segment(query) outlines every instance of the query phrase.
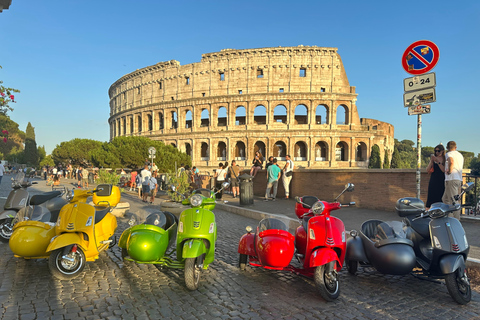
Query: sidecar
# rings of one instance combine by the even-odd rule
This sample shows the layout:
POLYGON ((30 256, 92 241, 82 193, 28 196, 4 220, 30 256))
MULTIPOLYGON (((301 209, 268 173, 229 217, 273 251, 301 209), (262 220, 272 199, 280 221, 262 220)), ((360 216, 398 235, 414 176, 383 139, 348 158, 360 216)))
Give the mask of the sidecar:
POLYGON ((348 270, 351 274, 355 274, 359 262, 365 266, 372 266, 378 271, 383 274, 402 275, 410 273, 416 265, 416 258, 412 241, 406 238, 402 223, 398 221, 393 221, 385 222, 378 220, 369 220, 362 223, 361 230, 358 234, 354 231, 351 233, 352 237, 347 242, 346 262, 348 270))
POLYGON ((295 237, 289 231, 285 223, 280 220, 272 218, 267 218, 260 221, 258 225, 256 234, 249 232, 241 237, 237 251, 242 255, 249 256, 251 266, 260 266, 269 269, 274 269, 281 270, 289 265, 293 257, 295 246, 294 247, 295 237))
POLYGON ((122 250, 122 257, 126 260, 142 263, 152 263, 159 260, 164 256, 167 249, 174 241, 175 235, 177 231, 178 220, 172 213, 164 211, 159 211, 150 214, 146 219, 144 223, 130 227, 123 232, 120 238, 118 245, 122 250))

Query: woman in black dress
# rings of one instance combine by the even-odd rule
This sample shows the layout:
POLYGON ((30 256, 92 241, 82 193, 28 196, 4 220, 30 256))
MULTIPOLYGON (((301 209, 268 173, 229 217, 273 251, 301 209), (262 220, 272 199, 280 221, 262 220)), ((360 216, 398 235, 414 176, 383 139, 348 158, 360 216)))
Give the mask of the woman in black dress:
POLYGON ((434 202, 442 202, 442 198, 445 188, 445 151, 444 146, 440 144, 435 147, 434 150, 435 153, 431 155, 430 163, 427 167, 427 172, 431 173, 428 189, 428 194, 426 206, 427 210, 434 202))

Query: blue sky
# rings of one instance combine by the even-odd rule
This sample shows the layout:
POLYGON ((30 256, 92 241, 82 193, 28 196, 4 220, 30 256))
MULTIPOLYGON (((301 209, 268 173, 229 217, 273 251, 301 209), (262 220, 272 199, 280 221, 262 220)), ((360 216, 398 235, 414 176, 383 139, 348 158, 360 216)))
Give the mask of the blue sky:
POLYGON ((408 116, 403 104, 403 79, 411 76, 402 69, 401 60, 403 52, 413 42, 424 39, 432 41, 440 48, 440 59, 436 67, 436 102, 432 104, 432 113, 422 116, 422 147, 455 140, 460 150, 480 153, 478 128, 480 112, 477 100, 480 47, 480 1, 423 1, 419 2, 391 1, 205 1, 127 1, 123 0, 81 1, 50 0, 46 1, 14 0, 9 9, 0 13, 0 27, 2 38, 0 53, 0 77, 4 84, 21 90, 10 116, 24 131, 29 121, 34 126, 38 145, 44 145, 48 154, 60 143, 77 137, 105 141, 109 140, 109 104, 108 87, 125 74, 162 61, 177 60, 183 65, 200 61, 202 53, 215 52, 225 48, 243 49, 282 46, 312 45, 338 48, 351 86, 356 86, 358 111, 361 118, 372 118, 394 124, 396 139, 417 141, 417 116, 408 116))

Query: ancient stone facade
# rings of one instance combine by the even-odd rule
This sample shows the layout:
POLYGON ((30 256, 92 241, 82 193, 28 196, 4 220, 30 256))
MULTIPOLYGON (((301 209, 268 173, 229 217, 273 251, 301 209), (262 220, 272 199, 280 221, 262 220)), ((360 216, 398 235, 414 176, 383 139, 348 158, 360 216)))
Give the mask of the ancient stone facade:
POLYGON ((202 55, 201 62, 183 65, 174 60, 163 62, 137 70, 120 78, 109 88, 110 106, 110 137, 125 136, 144 136, 170 144, 191 155, 193 164, 200 168, 217 167, 219 162, 237 160, 237 164, 247 167, 251 165, 255 151, 259 150, 264 156, 274 155, 282 161, 289 153, 298 167, 333 168, 366 168, 373 144, 379 146, 382 158, 387 151, 391 160, 394 142, 394 129, 391 124, 371 119, 359 118, 356 104, 357 98, 355 87, 350 86, 342 61, 336 48, 298 46, 239 50, 229 49, 202 55))

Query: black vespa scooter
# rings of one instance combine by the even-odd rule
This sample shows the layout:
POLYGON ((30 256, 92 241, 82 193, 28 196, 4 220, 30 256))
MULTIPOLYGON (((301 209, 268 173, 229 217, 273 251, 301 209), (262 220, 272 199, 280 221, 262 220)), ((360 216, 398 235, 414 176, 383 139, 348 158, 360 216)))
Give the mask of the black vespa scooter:
POLYGON ((400 217, 404 217, 402 226, 399 221, 387 222, 376 220, 369 220, 363 223, 360 233, 352 229, 351 234, 352 238, 347 241, 346 265, 349 272, 354 275, 359 265, 373 267, 382 273, 399 275, 411 273, 415 266, 421 269, 420 273, 431 279, 444 279, 449 293, 458 304, 467 304, 471 299, 471 288, 465 269, 465 263, 469 250, 465 232, 459 220, 448 217, 448 213, 458 210, 462 207, 458 202, 462 195, 473 188, 474 183, 467 183, 462 186, 462 191, 460 195, 455 196, 455 204, 434 203, 427 212, 423 202, 417 198, 402 198, 397 201, 396 212, 400 217))

